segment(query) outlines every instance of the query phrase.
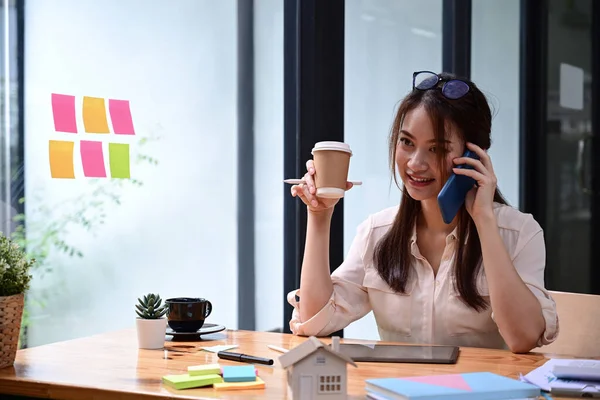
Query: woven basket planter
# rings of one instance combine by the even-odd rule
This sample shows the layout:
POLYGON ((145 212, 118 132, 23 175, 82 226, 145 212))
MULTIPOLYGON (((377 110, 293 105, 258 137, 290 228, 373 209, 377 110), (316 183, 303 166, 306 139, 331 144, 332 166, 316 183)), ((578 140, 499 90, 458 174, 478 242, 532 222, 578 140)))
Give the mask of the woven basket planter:
POLYGON ((13 365, 18 347, 23 309, 24 305, 24 294, 0 297, 0 368, 4 368, 13 365))

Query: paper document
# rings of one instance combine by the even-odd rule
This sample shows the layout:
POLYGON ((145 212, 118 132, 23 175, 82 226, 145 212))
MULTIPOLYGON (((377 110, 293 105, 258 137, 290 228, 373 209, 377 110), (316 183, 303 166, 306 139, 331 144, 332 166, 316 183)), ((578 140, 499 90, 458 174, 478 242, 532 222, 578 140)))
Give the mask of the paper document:
POLYGON ((594 381, 577 380, 569 379, 560 379, 555 377, 552 371, 553 365, 566 365, 577 360, 571 359, 551 359, 541 366, 522 377, 523 380, 539 387, 543 390, 558 395, 564 395, 581 394, 585 393, 586 397, 600 397, 600 382, 594 381))

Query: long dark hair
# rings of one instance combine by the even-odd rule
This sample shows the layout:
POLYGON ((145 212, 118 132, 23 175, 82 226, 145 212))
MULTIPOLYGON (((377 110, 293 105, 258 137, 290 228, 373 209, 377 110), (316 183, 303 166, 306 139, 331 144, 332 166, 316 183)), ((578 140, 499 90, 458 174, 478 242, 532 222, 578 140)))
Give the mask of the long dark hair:
MULTIPOLYGON (((392 176, 399 187, 396 172, 396 150, 404 115, 422 105, 431 119, 436 143, 438 165, 445 169, 445 149, 444 143, 447 127, 452 126, 457 127, 458 133, 465 142, 472 142, 485 150, 491 146, 491 127, 492 113, 484 95, 470 80, 459 78, 470 85, 469 93, 458 99, 449 99, 443 96, 440 90, 436 88, 429 90, 413 90, 402 101, 395 116, 389 140, 389 159, 392 176)), ((416 223, 421 207, 420 201, 412 199, 404 186, 399 209, 391 228, 377 244, 374 254, 375 266, 382 279, 395 291, 404 293, 409 276, 412 260, 410 245, 412 230, 416 223)), ((464 303, 477 311, 482 311, 489 306, 476 289, 477 276, 481 267, 481 245, 475 224, 463 205, 458 213, 457 234, 457 248, 454 258, 454 271, 456 278, 456 287, 464 303)), ((502 204, 508 204, 497 188, 493 200, 502 204)), ((439 75, 445 79, 456 79, 455 75, 443 73, 439 75)), ((443 169, 442 174, 447 178, 450 172, 443 169)))

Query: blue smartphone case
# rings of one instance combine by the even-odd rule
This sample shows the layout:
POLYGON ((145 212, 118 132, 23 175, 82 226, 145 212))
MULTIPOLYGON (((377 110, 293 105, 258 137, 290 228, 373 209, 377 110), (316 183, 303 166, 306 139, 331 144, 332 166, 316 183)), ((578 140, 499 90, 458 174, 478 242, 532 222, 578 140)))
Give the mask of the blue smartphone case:
MULTIPOLYGON (((476 183, 475 179, 462 175, 457 175, 451 172, 451 175, 438 195, 438 203, 443 219, 446 224, 450 224, 463 204, 469 190, 471 190, 476 183)), ((468 157, 479 160, 479 158, 474 152, 467 150, 463 155, 463 157, 468 157)), ((456 167, 458 168, 465 169, 473 169, 472 165, 462 164, 456 167)))

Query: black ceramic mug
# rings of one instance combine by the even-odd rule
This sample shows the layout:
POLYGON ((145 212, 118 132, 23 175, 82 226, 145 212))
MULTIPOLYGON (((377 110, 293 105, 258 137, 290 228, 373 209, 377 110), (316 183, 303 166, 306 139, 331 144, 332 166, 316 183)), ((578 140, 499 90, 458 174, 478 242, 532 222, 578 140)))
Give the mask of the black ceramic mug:
POLYGON ((194 298, 180 297, 167 299, 165 302, 168 306, 167 317, 169 326, 176 332, 195 332, 202 328, 206 318, 212 313, 212 305, 210 301, 202 298, 194 298))

